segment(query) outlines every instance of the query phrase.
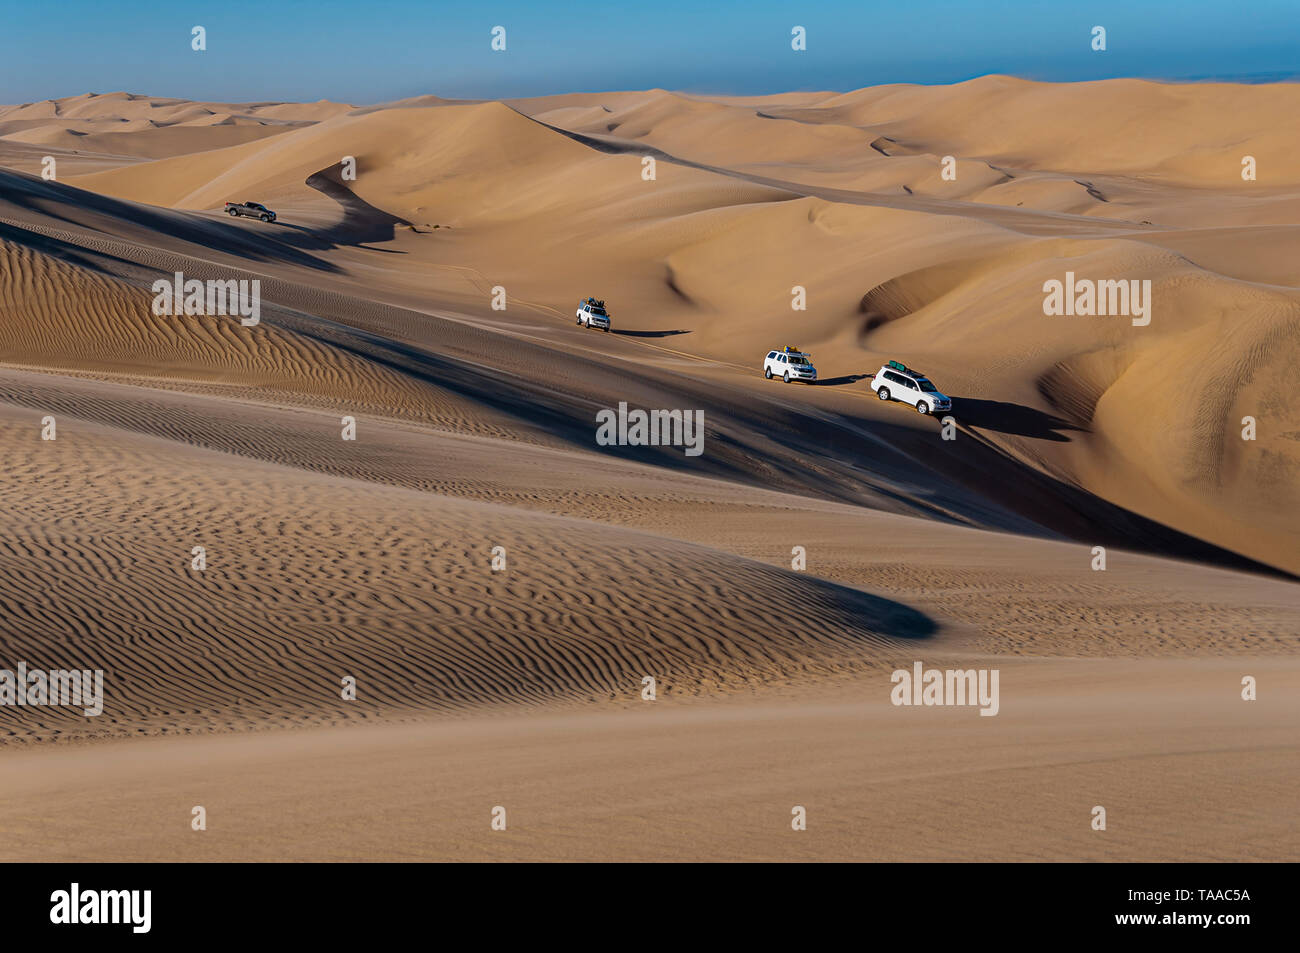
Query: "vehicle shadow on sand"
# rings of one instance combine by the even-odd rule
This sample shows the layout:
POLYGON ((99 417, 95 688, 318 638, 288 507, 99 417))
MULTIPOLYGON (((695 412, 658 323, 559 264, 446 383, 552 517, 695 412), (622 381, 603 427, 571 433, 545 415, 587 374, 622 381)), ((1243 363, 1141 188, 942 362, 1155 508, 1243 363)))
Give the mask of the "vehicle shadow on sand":
POLYGON ((395 249, 381 248, 365 243, 369 241, 386 241, 391 239, 382 237, 367 239, 360 239, 355 235, 345 235, 337 228, 331 230, 319 231, 299 225, 277 220, 267 225, 272 228, 276 227, 294 230, 300 234, 296 236, 281 236, 281 240, 296 247, 325 249, 338 247, 339 242, 321 236, 327 234, 332 235, 336 238, 351 238, 355 240, 341 242, 352 246, 370 251, 398 255, 404 255, 408 253, 395 249))
POLYGON ((868 374, 852 374, 838 377, 821 379, 815 382, 819 386, 841 386, 854 383, 861 380, 870 378, 874 375, 868 374))
POLYGON ((971 398, 954 397, 952 414, 961 424, 1001 433, 1057 442, 1067 442, 1071 439, 1061 431, 1083 431, 1084 429, 1062 418, 1025 406, 1009 402, 971 398))
POLYGON ((619 329, 615 328, 610 332, 616 335, 620 335, 641 338, 660 338, 691 333, 690 330, 667 330, 659 331, 619 329))

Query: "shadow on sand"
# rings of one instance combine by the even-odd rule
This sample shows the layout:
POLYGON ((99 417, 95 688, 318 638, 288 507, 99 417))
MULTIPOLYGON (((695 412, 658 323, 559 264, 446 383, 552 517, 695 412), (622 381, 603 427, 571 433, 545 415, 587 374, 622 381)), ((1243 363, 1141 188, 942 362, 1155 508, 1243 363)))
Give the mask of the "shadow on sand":
POLYGON ((34 221, 53 220, 58 228, 65 224, 71 233, 107 232, 112 240, 130 244, 130 237, 115 230, 113 222, 96 221, 95 216, 105 216, 128 228, 133 226, 186 243, 259 262, 277 261, 327 272, 339 272, 337 265, 310 254, 311 250, 323 250, 332 246, 318 241, 282 241, 283 233, 276 234, 228 221, 226 214, 184 212, 121 200, 7 169, 0 169, 0 202, 32 214, 34 221))
POLYGON ((610 332, 614 334, 639 338, 660 338, 691 333, 689 330, 673 330, 653 331, 631 330, 614 328, 610 332))
POLYGON ((953 397, 953 416, 962 424, 996 432, 1058 442, 1067 442, 1071 438, 1057 431, 1079 431, 1083 429, 1066 420, 1029 407, 1009 402, 971 398, 953 397))

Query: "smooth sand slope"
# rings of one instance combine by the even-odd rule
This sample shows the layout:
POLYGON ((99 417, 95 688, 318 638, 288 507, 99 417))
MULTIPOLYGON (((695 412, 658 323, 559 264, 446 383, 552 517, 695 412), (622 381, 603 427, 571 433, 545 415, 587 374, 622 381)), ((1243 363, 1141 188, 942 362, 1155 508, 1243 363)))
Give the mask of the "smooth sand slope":
POLYGON ((207 104, 115 94, 0 108, 0 638, 0 666, 104 668, 105 713, 90 719, 62 707, 0 708, 0 857, 115 859, 1293 859, 1300 592, 1300 409, 1288 379, 1300 352, 1296 259, 1300 184, 1285 170, 1298 87, 1174 86, 1126 81, 1053 87, 991 76, 959 86, 709 100, 657 90, 466 104, 429 97, 362 110, 339 104, 207 104), (917 662, 1002 671, 1001 712, 890 706, 890 672, 917 662), (703 410, 706 452, 596 445, 595 412, 619 405, 703 410), (1042 284, 1065 275, 1151 281, 1152 320, 1044 316, 1042 284), (152 314, 152 283, 179 270, 189 278, 261 281, 261 320, 152 314), (956 440, 942 440, 937 422, 871 397, 865 380, 886 357, 924 368, 955 401, 956 440), (787 342, 813 351, 823 382, 814 388, 762 380, 761 355, 787 342), (572 303, 587 293, 609 300, 615 334, 575 329, 572 303), (272 226, 220 214, 224 200, 260 200, 280 212, 272 226), (789 830, 793 805, 809 807, 809 831, 789 830), (1112 812, 1107 833, 1089 829, 1094 804, 1112 812), (490 832, 488 811, 508 807, 509 831, 490 832), (194 804, 209 808, 209 831, 188 829, 194 804), (44 155, 58 158, 58 181, 39 178, 44 155), (1240 178, 1245 153, 1258 159, 1258 181, 1240 178), (1245 675, 1258 679, 1258 701, 1240 699, 1245 675), (793 286, 806 289, 808 310, 790 310, 793 286), (340 439, 343 416, 357 420, 357 441, 340 439), (939 176, 942 156, 955 156, 956 181, 939 176))
POLYGON ((520 859, 640 860, 1197 860, 1293 859, 1299 849, 1292 815, 1297 669, 1275 669, 1277 692, 1252 709, 1216 688, 1237 674, 1225 659, 1209 663, 1078 662, 1007 665, 1002 671, 1019 700, 995 718, 979 718, 973 711, 896 709, 859 691, 801 701, 770 701, 526 716, 414 725, 118 743, 88 747, 75 758, 56 750, 7 754, 6 856, 27 859, 75 859, 88 855, 143 859, 515 860, 520 859), (189 807, 207 807, 208 831, 189 831, 189 807), (1108 830, 1092 832, 1087 821, 1098 803, 1108 808, 1108 830), (807 831, 789 829, 794 805, 807 808, 807 831), (507 830, 490 830, 490 810, 506 807, 507 830), (88 804, 83 788, 86 776, 97 778, 97 801, 88 804))

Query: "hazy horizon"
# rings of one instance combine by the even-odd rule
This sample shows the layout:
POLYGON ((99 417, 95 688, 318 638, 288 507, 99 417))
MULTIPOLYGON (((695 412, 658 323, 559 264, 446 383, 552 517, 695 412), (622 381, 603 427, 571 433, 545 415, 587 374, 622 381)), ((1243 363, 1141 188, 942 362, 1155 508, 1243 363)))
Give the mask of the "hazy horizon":
POLYGON ((1246 85, 1262 85, 1274 83, 1300 83, 1300 72, 1279 71, 1263 74, 1219 75, 1176 77, 1150 76, 1125 76, 1107 77, 1096 80, 1046 80, 1035 77, 1001 73, 984 73, 944 82, 921 82, 873 83, 858 87, 811 87, 804 89, 775 89, 749 93, 737 93, 727 90, 657 86, 643 87, 557 88, 520 96, 444 96, 439 90, 425 90, 387 99, 372 100, 359 97, 300 99, 265 97, 242 99, 224 99, 194 96, 172 90, 136 89, 91 89, 55 96, 46 96, 20 101, 8 101, 2 105, 24 105, 36 102, 74 98, 85 95, 102 96, 124 93, 145 98, 253 104, 257 103, 330 101, 364 107, 376 106, 426 96, 469 101, 489 101, 499 99, 524 99, 606 92, 633 92, 661 89, 686 95, 711 96, 762 96, 793 92, 815 92, 846 93, 873 86, 893 85, 941 86, 958 84, 992 76, 1004 75, 1017 79, 1048 83, 1096 82, 1130 79, 1174 84, 1235 83, 1246 85))

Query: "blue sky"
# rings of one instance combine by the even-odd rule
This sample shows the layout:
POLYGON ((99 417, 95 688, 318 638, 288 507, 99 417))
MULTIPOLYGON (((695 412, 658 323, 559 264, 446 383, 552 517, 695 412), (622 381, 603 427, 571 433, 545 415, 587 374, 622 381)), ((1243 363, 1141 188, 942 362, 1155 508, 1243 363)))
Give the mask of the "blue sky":
POLYGON ((435 0, 223 0, 219 2, 66 0, 55 4, 14 1, 0 23, 0 102, 13 103, 93 92, 119 91, 224 101, 329 99, 369 104, 426 93, 449 97, 494 98, 562 92, 660 87, 690 91, 753 94, 785 90, 840 89, 891 82, 946 83, 994 72, 1058 81, 1134 76, 1175 79, 1300 77, 1300 0, 1124 0, 962 0, 681 2, 677 1, 448 3, 435 0), (1095 24, 1107 28, 1107 52, 1092 52, 1089 41, 1095 24), (207 52, 190 50, 191 27, 207 28, 207 52), (791 27, 807 28, 807 51, 790 50, 791 27), (490 30, 505 26, 507 51, 492 52, 490 30))

